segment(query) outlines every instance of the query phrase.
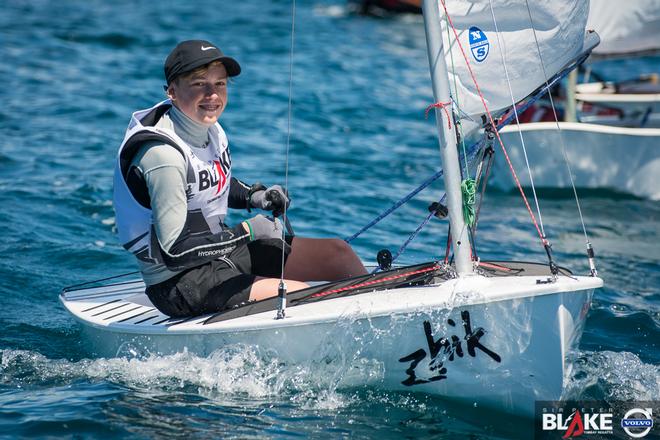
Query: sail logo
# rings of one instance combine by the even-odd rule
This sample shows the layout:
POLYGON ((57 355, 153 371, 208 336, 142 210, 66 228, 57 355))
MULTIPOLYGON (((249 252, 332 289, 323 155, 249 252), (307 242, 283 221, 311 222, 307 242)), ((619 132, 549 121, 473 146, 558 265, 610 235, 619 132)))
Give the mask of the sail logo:
POLYGON ((483 62, 487 57, 489 53, 490 44, 484 32, 483 32, 478 28, 473 26, 469 28, 469 44, 471 52, 474 58, 478 62, 483 62))

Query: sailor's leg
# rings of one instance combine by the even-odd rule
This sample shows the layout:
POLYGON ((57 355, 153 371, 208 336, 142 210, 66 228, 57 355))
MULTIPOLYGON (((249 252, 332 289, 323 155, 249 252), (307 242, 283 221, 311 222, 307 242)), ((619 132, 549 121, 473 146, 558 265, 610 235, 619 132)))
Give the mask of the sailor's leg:
MULTIPOLYGON (((250 291, 249 300, 256 301, 276 296, 277 297, 280 279, 272 278, 256 277, 250 291)), ((290 280, 285 280, 287 292, 291 292, 309 287, 305 282, 290 280)))
POLYGON ((295 237, 291 244, 292 249, 286 262, 284 274, 287 279, 311 281, 331 281, 368 273, 362 263, 349 244, 340 239, 322 239, 295 237))

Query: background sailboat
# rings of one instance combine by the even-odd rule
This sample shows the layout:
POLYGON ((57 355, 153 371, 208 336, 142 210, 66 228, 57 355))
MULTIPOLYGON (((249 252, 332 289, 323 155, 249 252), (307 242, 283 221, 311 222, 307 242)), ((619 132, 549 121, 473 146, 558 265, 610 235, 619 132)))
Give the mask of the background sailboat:
POLYGON ((660 54, 660 0, 632 0, 620 6, 615 6, 605 0, 591 0, 587 28, 596 30, 602 37, 601 44, 595 48, 585 65, 584 81, 576 85, 575 96, 580 121, 584 122, 631 127, 660 128, 660 66, 656 71, 644 72, 634 63, 642 57, 652 57, 660 54), (602 73, 602 60, 623 60, 628 67, 625 78, 616 81, 608 80, 606 73, 602 73), (613 111, 599 114, 599 109, 608 109, 613 111), (592 81, 592 73, 597 81, 592 81))
MULTIPOLYGON (((349 357, 361 365, 369 365, 369 375, 358 375, 347 385, 369 385, 386 389, 424 392, 531 416, 535 400, 560 398, 571 369, 568 355, 580 337, 594 289, 603 285, 597 276, 577 276, 554 264, 546 236, 540 237, 550 261, 546 264, 494 262, 479 262, 470 240, 475 228, 464 220, 456 136, 446 103, 473 94, 467 80, 458 94, 450 97, 449 78, 445 62, 438 2, 424 2, 429 63, 437 107, 436 114, 455 255, 454 264, 435 262, 400 268, 292 293, 286 319, 275 319, 276 301, 269 300, 211 315, 174 320, 157 312, 143 293, 144 285, 138 280, 96 287, 80 286, 63 290, 60 301, 82 325, 96 352, 113 355, 120 349, 164 354, 186 350, 205 355, 220 347, 233 345, 261 347, 279 362, 296 365, 313 360, 322 365, 349 357)), ((581 2, 576 0, 557 8, 554 1, 535 5, 530 14, 540 13, 539 30, 548 26, 545 20, 561 24, 581 19, 581 2)), ((461 27, 460 12, 468 2, 454 2, 457 21, 451 25, 464 45, 476 38, 476 30, 461 27)), ((545 42, 557 52, 580 54, 583 39, 582 26, 572 31, 575 37, 560 52, 554 43, 545 42)), ((524 96, 538 86, 522 76, 513 80, 515 95, 524 96)), ((507 99, 498 97, 499 87, 483 86, 493 111, 507 99)), ((488 28, 487 4, 469 12, 483 19, 483 29, 488 28)), ((530 21, 521 17, 515 21, 520 33, 532 34, 530 21)), ((509 11, 507 2, 495 2, 497 13, 509 11)), ((536 67, 537 76, 543 81, 542 68, 536 67)), ((467 107, 473 116, 483 112, 467 107)), ((490 29, 484 36, 492 38, 490 29)))
MULTIPOLYGON (((619 6, 606 1, 591 0, 587 29, 595 29, 602 40, 585 63, 582 78, 587 81, 577 84, 577 72, 570 76, 562 97, 555 96, 552 103, 548 100, 526 112, 521 121, 522 141, 516 126, 504 127, 502 137, 511 148, 514 167, 525 170, 526 164, 522 150, 523 139, 529 145, 528 154, 534 180, 538 187, 551 188, 570 188, 571 180, 567 173, 558 173, 556 167, 569 159, 575 184, 579 188, 602 189, 625 193, 660 201, 660 192, 657 187, 657 177, 660 172, 660 59, 656 56, 660 48, 660 0, 635 0, 619 6), (603 71, 612 70, 612 62, 625 66, 625 73, 619 73, 619 81, 605 81, 603 71), (636 68, 636 61, 642 58, 656 61, 654 71, 642 71, 636 68), (593 77, 600 77, 601 81, 587 82, 593 77), (555 123, 555 111, 561 122, 555 123)), ((495 163, 494 184, 505 191, 514 188, 507 174, 505 161, 499 158, 495 163)), ((524 172, 521 177, 523 185, 530 186, 530 179, 524 172)))

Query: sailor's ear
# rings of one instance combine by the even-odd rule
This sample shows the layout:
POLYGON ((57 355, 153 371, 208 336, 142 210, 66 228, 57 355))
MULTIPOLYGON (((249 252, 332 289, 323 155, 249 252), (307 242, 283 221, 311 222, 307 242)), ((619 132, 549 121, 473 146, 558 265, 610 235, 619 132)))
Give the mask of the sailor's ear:
POLYGON ((169 85, 165 86, 164 85, 165 92, 169 99, 173 101, 175 100, 175 94, 176 96, 175 90, 174 83, 170 83, 169 85))

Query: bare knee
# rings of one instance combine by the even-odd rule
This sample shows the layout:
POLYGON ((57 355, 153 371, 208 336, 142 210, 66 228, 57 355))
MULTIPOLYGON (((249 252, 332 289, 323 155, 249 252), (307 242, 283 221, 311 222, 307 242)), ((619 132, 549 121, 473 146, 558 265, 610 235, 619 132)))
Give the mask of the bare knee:
POLYGON ((335 276, 339 278, 349 277, 363 274, 367 272, 359 258, 349 244, 343 240, 339 239, 329 239, 328 251, 332 256, 332 260, 334 264, 335 276))
POLYGON ((348 243, 340 239, 330 238, 319 239, 301 238, 295 238, 292 244, 293 248, 285 267, 285 276, 290 279, 301 280, 330 281, 367 273, 360 260, 348 243))
POLYGON ((328 239, 328 251, 333 255, 339 257, 353 256, 354 252, 350 245, 345 241, 341 239, 328 239))

